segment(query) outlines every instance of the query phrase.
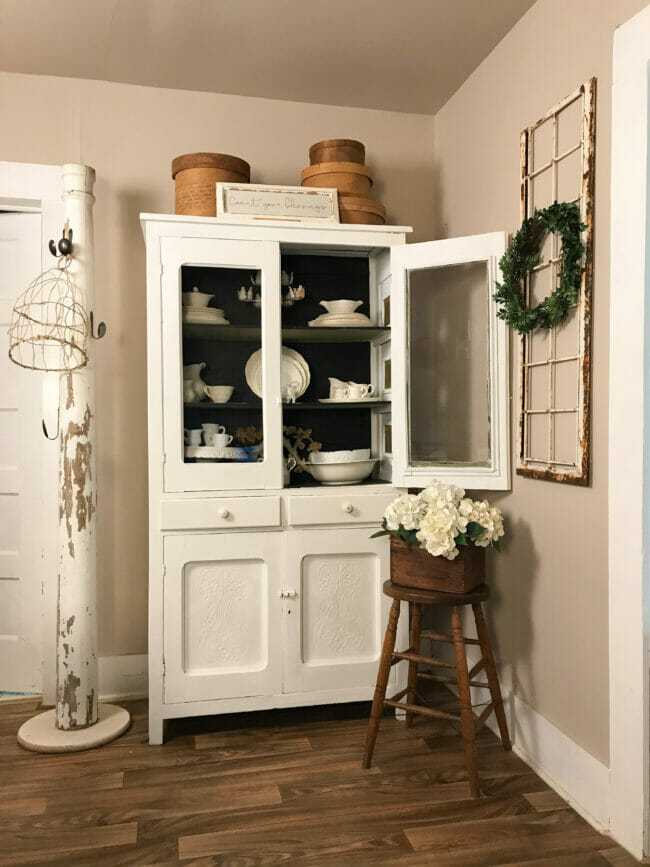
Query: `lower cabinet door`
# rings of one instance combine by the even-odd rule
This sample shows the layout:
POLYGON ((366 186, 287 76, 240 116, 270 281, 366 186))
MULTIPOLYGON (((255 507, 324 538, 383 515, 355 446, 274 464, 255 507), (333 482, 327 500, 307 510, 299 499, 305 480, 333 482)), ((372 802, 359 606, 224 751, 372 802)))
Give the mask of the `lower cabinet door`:
POLYGON ((281 604, 279 593, 282 542, 280 533, 248 533, 176 535, 165 537, 164 618, 164 653, 165 663, 164 698, 166 703, 278 694, 282 689, 281 604))
MULTIPOLYGON (((338 528, 318 530, 292 530, 286 533, 286 577, 283 584, 286 627, 284 693, 371 688, 375 685, 380 654, 391 601, 381 590, 383 581, 389 577, 389 546, 386 538, 371 539, 372 528, 338 528)), ((401 617, 398 643, 404 643, 408 630, 406 617, 401 617)), ((391 674, 391 686, 395 684, 395 670, 391 674)))

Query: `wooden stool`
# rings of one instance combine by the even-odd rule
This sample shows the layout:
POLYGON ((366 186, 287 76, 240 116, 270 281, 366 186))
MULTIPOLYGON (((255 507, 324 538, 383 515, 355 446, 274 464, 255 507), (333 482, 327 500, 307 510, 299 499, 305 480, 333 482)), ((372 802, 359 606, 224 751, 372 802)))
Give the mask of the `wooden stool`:
POLYGON ((382 591, 393 599, 382 651, 362 767, 370 768, 382 714, 385 707, 397 708, 406 711, 406 726, 410 727, 416 714, 455 721, 461 724, 471 797, 479 797, 475 741, 476 732, 484 725, 491 712, 495 713, 504 749, 511 750, 511 744, 491 644, 481 605, 489 596, 489 587, 483 584, 464 594, 421 590, 400 586, 386 580, 382 591), (443 683, 457 683, 460 701, 460 716, 415 704, 418 678, 443 683), (421 630, 422 605, 445 605, 451 607, 452 636, 421 630), (401 601, 413 602, 413 610, 409 650, 402 652, 394 651, 401 601), (420 655, 420 638, 454 644, 455 664, 420 655), (401 659, 409 662, 407 687, 389 699, 384 698, 391 667, 401 659), (478 639, 463 637, 460 606, 472 605, 478 639), (491 699, 479 716, 474 716, 471 703, 470 687, 489 689, 491 699), (479 645, 482 659, 469 670, 465 645, 479 645), (425 672, 418 672, 418 663, 434 668, 455 669, 457 678, 425 672), (487 682, 474 680, 483 669, 486 673, 487 682), (406 694, 406 702, 400 701, 406 694))

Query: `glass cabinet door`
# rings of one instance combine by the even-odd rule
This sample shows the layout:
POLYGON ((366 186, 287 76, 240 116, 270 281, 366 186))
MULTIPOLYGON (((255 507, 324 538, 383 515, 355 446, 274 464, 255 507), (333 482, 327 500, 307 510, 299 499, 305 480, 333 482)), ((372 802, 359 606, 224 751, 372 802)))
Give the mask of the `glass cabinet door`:
POLYGON ((393 422, 394 484, 423 488, 434 478, 466 488, 505 489, 509 487, 508 351, 506 324, 496 318, 496 306, 493 300, 499 260, 507 246, 504 232, 485 235, 408 245, 392 250, 393 370, 393 422))
POLYGON ((234 490, 282 487, 280 380, 280 251, 275 243, 168 237, 161 240, 162 276, 163 345, 164 489, 168 491, 234 490))

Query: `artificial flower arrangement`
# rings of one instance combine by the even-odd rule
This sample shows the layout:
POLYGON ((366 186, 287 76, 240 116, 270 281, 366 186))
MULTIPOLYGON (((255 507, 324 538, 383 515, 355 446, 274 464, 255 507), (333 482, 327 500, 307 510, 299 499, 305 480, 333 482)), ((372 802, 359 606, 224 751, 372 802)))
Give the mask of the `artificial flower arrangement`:
POLYGON ((455 486, 434 481, 418 494, 404 494, 396 498, 386 509, 380 530, 373 537, 389 535, 394 539, 402 539, 408 546, 421 547, 433 556, 453 560, 460 554, 460 548, 471 544, 483 548, 492 547, 499 551, 499 539, 505 534, 502 513, 498 508, 490 506, 486 500, 475 501, 465 496, 465 491, 455 486))

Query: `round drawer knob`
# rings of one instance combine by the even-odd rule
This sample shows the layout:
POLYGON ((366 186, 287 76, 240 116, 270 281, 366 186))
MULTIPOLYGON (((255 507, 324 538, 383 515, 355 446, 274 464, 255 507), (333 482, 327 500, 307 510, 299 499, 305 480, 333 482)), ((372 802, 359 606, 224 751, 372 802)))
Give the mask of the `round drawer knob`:
POLYGON ((349 514, 353 512, 354 508, 352 504, 350 503, 344 503, 342 507, 343 511, 349 514))
POLYGON ((230 511, 226 508, 221 508, 219 511, 219 516, 223 519, 227 519, 230 515, 230 511))

